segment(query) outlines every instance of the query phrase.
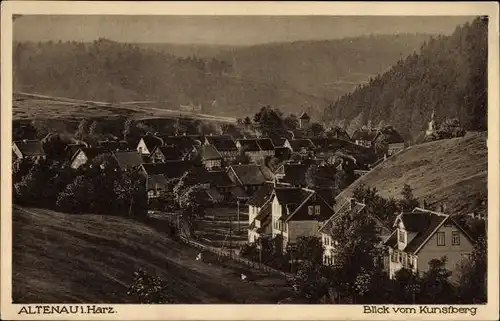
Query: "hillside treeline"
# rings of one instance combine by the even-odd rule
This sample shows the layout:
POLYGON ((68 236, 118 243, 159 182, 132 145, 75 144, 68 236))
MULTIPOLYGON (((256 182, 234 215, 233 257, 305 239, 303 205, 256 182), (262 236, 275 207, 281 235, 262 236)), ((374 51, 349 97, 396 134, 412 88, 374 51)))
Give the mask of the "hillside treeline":
POLYGON ((351 120, 361 115, 365 123, 370 120, 376 123, 382 120, 390 123, 407 136, 416 137, 425 127, 433 110, 436 110, 436 120, 440 122, 447 118, 457 117, 465 130, 487 130, 487 86, 488 18, 477 17, 473 22, 457 27, 452 36, 441 36, 433 37, 421 46, 420 50, 399 61, 388 71, 371 79, 368 84, 360 86, 353 92, 340 98, 325 111, 325 118, 351 120))

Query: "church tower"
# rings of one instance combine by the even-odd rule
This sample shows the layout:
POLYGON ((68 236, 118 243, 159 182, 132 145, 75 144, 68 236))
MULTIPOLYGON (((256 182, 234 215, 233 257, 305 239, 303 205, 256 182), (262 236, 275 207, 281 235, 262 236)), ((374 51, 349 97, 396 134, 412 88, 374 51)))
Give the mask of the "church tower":
POLYGON ((426 131, 426 136, 430 136, 434 134, 436 130, 435 114, 435 110, 434 109, 431 115, 431 119, 429 123, 428 124, 428 129, 426 131))

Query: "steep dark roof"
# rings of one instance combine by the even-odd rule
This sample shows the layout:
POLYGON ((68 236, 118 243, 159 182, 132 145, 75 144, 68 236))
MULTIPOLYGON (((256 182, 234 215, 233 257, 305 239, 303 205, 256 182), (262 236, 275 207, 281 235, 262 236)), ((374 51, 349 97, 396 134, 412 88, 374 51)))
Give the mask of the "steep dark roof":
POLYGON ((257 190, 247 202, 247 205, 259 207, 262 207, 269 199, 273 192, 274 188, 273 183, 267 182, 257 190))
POLYGON ((220 151, 236 151, 238 150, 233 139, 230 135, 207 135, 209 136, 205 136, 205 137, 209 144, 214 145, 217 150, 220 151))
POLYGON ((335 126, 335 127, 331 129, 331 132, 337 139, 349 141, 351 140, 351 138, 345 129, 335 126))
POLYGON ((274 150, 274 145, 271 139, 267 138, 262 138, 264 139, 258 139, 258 144, 261 150, 267 151, 271 151, 274 150))
MULTIPOLYGON (((404 212, 399 215, 397 219, 402 221, 406 231, 416 234, 409 242, 404 250, 407 252, 416 254, 419 249, 436 231, 449 217, 448 215, 429 211, 427 211, 416 208, 413 212, 404 212)), ((386 241, 386 245, 394 247, 397 246, 397 238, 395 243, 392 236, 386 241)))
POLYGON ((326 234, 333 235, 333 230, 336 220, 341 217, 347 215, 351 216, 355 216, 359 214, 366 206, 364 203, 354 202, 354 204, 349 203, 345 203, 341 205, 334 208, 334 213, 324 224, 318 231, 326 234))
POLYGON ((310 119, 310 116, 305 112, 304 112, 300 115, 299 119, 310 119))
POLYGON ((389 127, 386 127, 381 130, 379 130, 373 139, 374 140, 378 139, 379 137, 383 137, 387 142, 389 144, 404 143, 404 140, 400 134, 393 128, 388 126, 389 127))
POLYGON ((286 139, 287 138, 283 138, 284 137, 280 138, 273 138, 272 141, 273 143, 276 148, 279 147, 283 147, 284 143, 285 145, 286 139))
POLYGON ((191 151, 193 147, 199 144, 195 138, 191 136, 162 136, 163 144, 166 145, 173 145, 177 147, 182 153, 185 153, 191 151))
POLYGON ((145 144, 149 151, 151 151, 155 148, 164 144, 161 138, 153 135, 146 135, 142 137, 142 138, 145 144))
POLYGON ((148 176, 147 183, 147 189, 150 190, 154 189, 157 186, 162 188, 167 186, 168 182, 168 180, 164 175, 160 174, 158 174, 154 175, 148 176))
POLYGON ((231 165, 232 169, 236 175, 239 181, 243 185, 258 185, 263 184, 267 181, 266 177, 270 174, 264 171, 260 166, 253 164, 247 164, 243 165, 231 165))
POLYGON ((294 185, 304 185, 306 182, 306 174, 311 165, 308 164, 283 164, 284 177, 282 180, 283 182, 288 183, 294 185))
POLYGON ((240 139, 236 141, 240 144, 242 150, 250 152, 257 152, 261 150, 258 143, 257 139, 240 139))
POLYGON ((143 160, 140 154, 136 151, 114 151, 113 154, 118 163, 118 166, 122 169, 127 169, 139 166, 143 164, 143 160))
POLYGON ((308 198, 314 194, 314 191, 301 188, 284 188, 275 188, 274 192, 278 201, 282 207, 282 215, 280 218, 281 220, 286 221, 290 220, 296 212, 308 198))
POLYGON ((258 214, 255 218, 255 220, 263 221, 264 220, 271 214, 272 210, 272 202, 268 202, 264 204, 264 205, 261 209, 258 214))
POLYGON ((213 186, 221 188, 222 187, 227 187, 234 186, 234 184, 230 179, 227 173, 227 171, 223 170, 219 170, 221 171, 206 171, 204 174, 205 178, 203 179, 208 182, 213 186))
POLYGON ((285 147, 275 147, 275 157, 280 160, 287 160, 290 158, 291 152, 289 148, 285 147))
POLYGON ((299 150, 303 148, 307 149, 308 150, 313 150, 315 147, 313 143, 310 139, 293 139, 289 140, 290 145, 293 150, 299 150))
POLYGON ((65 149, 65 153, 67 158, 70 159, 72 159, 75 154, 79 149, 88 147, 84 144, 68 144, 65 149))
POLYGON ((43 149, 43 146, 41 142, 37 140, 24 140, 20 141, 16 141, 14 142, 21 152, 23 156, 41 156, 45 155, 45 153, 43 149))
POLYGON ((200 155, 202 160, 211 160, 222 159, 222 157, 218 150, 212 145, 203 145, 198 148, 198 151, 200 155))
POLYGON ((180 150, 174 145, 166 145, 164 146, 157 146, 153 151, 154 153, 157 149, 158 150, 162 153, 165 158, 165 160, 178 160, 182 158, 182 154, 180 150))

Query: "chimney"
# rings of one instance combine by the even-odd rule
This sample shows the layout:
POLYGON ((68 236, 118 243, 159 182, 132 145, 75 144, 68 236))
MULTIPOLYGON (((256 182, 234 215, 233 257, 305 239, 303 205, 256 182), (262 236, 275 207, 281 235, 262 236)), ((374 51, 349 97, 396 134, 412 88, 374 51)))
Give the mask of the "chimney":
POLYGON ((444 212, 446 208, 445 204, 443 202, 440 206, 440 212, 443 213, 444 213, 444 212))
POLYGON ((423 200, 423 204, 422 207, 423 209, 427 209, 428 205, 426 200, 423 200))
POLYGON ((350 206, 351 210, 353 207, 354 209, 355 203, 356 202, 354 198, 351 198, 350 201, 350 206))

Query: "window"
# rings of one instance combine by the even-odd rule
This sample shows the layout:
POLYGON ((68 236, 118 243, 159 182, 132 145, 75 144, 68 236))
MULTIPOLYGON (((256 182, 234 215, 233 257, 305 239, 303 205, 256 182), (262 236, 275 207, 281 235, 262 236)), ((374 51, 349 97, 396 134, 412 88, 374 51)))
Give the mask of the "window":
POLYGON ((460 233, 457 231, 453 231, 452 234, 452 245, 460 245, 460 233))
POLYGON ((437 246, 445 246, 445 233, 443 232, 437 232, 437 246))
POLYGON ((314 211, 314 207, 312 206, 308 206, 308 213, 309 215, 313 215, 314 211))
POLYGON ((398 251, 397 261, 398 263, 402 263, 402 252, 400 252, 398 251))
POLYGON ((393 250, 392 253, 391 258, 392 262, 398 262, 398 258, 397 260, 398 255, 397 251, 393 250))
POLYGON ((405 236, 406 233, 404 233, 406 232, 400 229, 398 229, 398 236, 399 242, 404 243, 406 243, 405 236))
POLYGON ((321 206, 317 205, 315 207, 315 215, 319 215, 320 213, 320 207, 321 206))

